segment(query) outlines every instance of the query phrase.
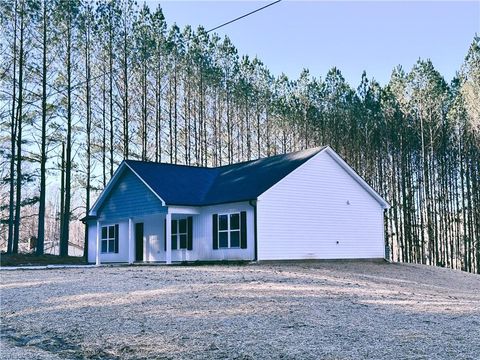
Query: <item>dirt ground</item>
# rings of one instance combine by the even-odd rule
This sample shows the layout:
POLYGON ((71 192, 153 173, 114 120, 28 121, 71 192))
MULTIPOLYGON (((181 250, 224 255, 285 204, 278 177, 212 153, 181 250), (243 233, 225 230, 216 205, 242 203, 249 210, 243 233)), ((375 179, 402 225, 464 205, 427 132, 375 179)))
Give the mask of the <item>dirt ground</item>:
POLYGON ((235 266, 150 266, 1 271, 1 339, 0 358, 5 359, 300 359, 480 359, 480 276, 446 269, 415 265, 359 262, 324 262, 296 264, 266 264, 235 266))

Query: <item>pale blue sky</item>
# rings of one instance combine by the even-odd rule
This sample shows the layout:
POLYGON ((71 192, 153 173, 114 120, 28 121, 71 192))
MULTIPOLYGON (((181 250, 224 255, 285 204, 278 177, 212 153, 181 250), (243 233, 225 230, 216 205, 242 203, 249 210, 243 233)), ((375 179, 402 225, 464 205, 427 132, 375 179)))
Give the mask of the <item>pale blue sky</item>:
MULTIPOLYGON (((449 82, 461 65, 475 33, 480 34, 480 1, 461 2, 433 1, 413 2, 373 1, 369 2, 298 1, 284 1, 216 31, 222 36, 228 35, 241 54, 257 55, 275 75, 285 72, 289 77, 296 78, 303 68, 309 68, 312 74, 323 77, 331 67, 337 66, 351 85, 358 86, 363 69, 367 71, 367 76, 376 78, 382 85, 388 82, 392 69, 399 64, 409 71, 418 58, 429 58, 449 82)), ((255 1, 161 1, 168 25, 175 22, 181 27, 188 24, 195 28, 200 24, 209 29, 268 3, 255 1)), ((158 1, 148 1, 149 5, 155 5, 158 1)))

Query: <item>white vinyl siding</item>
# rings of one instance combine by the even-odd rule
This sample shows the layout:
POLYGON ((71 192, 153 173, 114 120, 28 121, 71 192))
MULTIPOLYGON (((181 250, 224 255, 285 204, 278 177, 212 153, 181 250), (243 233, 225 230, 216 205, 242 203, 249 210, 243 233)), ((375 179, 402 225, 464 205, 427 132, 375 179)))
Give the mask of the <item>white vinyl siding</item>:
MULTIPOLYGON (((119 226, 119 232, 118 249, 118 253, 108 252, 110 253, 100 253, 100 262, 128 262, 128 220, 126 221, 119 221, 114 223, 120 225, 119 226)), ((88 262, 94 263, 96 259, 96 242, 97 238, 96 221, 89 221, 88 234, 88 262)), ((110 225, 114 224, 111 222, 104 224, 100 223, 101 227, 105 225, 110 225)))
POLYGON ((193 247, 200 260, 254 260, 254 214, 253 207, 247 202, 241 202, 239 203, 226 204, 207 206, 202 208, 200 216, 194 218, 193 228, 194 234, 193 247), (239 213, 245 210, 247 218, 247 248, 243 249, 239 248, 213 249, 213 229, 212 214, 239 213))
POLYGON ((258 213, 258 260, 303 259, 384 258, 383 209, 379 202, 325 151, 323 151, 292 172, 259 197, 257 205, 258 213))
MULTIPOLYGON (((254 218, 253 207, 247 202, 208 206, 199 208, 200 213, 191 215, 193 222, 192 224, 193 236, 192 250, 181 249, 181 250, 172 251, 172 261, 198 261, 221 260, 254 260, 254 218), (213 249, 213 232, 212 214, 238 213, 242 211, 246 211, 247 217, 247 249, 235 248, 213 249)), ((145 261, 165 261, 165 255, 163 239, 164 228, 164 215, 159 215, 156 217, 149 217, 145 219, 145 232, 146 248, 145 261)))

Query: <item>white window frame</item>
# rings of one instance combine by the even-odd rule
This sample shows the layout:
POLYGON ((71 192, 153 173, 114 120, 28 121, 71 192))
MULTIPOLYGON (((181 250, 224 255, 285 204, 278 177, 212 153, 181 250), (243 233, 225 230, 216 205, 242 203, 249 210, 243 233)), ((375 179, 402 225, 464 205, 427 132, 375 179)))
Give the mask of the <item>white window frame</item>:
POLYGON ((241 247, 241 212, 230 212, 228 213, 224 213, 218 214, 217 229, 218 249, 240 249, 241 247), (224 247, 220 246, 220 233, 224 233, 226 232, 228 236, 228 240, 227 247, 224 247), (239 238, 238 246, 231 246, 231 233, 233 232, 238 232, 239 235, 238 240, 239 238), (231 215, 238 215, 238 229, 231 229, 231 226, 230 221, 231 215), (222 216, 227 216, 227 229, 225 230, 220 230, 220 217, 222 216))
POLYGON ((119 236, 119 234, 115 234, 117 224, 113 224, 103 225, 102 223, 101 228, 101 245, 100 249, 102 254, 114 254, 118 252, 115 252, 115 235, 119 236), (113 237, 109 237, 109 228, 113 226, 113 237), (105 239, 103 236, 103 228, 107 228, 107 236, 105 239), (106 241, 107 245, 107 250, 105 251, 101 250, 103 249, 103 242, 106 241), (114 244, 113 249, 110 249, 110 242, 112 239, 114 244))
POLYGON ((170 241, 172 241, 172 237, 174 236, 176 237, 176 241, 177 247, 175 248, 174 249, 172 244, 172 250, 187 250, 188 248, 188 217, 184 217, 186 218, 172 219, 171 222, 173 223, 174 219, 176 222, 176 231, 174 234, 173 224, 172 223, 171 231, 171 237, 170 241), (186 244, 185 248, 181 248, 180 245, 180 236, 185 234, 186 238, 186 244), (185 232, 180 232, 180 220, 185 220, 186 224, 186 227, 185 232))

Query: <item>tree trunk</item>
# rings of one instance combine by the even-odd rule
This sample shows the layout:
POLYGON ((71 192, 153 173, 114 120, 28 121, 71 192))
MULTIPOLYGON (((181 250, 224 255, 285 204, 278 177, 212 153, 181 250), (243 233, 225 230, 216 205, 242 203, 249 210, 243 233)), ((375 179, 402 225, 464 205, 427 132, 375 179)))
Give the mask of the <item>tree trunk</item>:
POLYGON ((17 123, 15 114, 16 106, 15 108, 16 100, 16 90, 17 86, 16 82, 17 48, 17 10, 18 2, 15 0, 14 17, 13 48, 13 57, 12 62, 13 70, 12 93, 11 123, 10 125, 11 139, 11 151, 10 166, 9 189, 10 189, 9 196, 9 216, 8 229, 7 252, 13 252, 14 235, 15 205, 15 165, 16 143, 17 123))
POLYGON ((67 18, 67 26, 66 33, 67 39, 66 50, 67 90, 67 132, 66 147, 65 170, 65 203, 62 234, 60 242, 60 256, 68 256, 69 230, 71 206, 71 192, 72 146, 72 79, 72 14, 70 9, 67 18))
POLYGON ((45 226, 45 213, 46 191, 46 144, 47 106, 46 102, 47 98, 47 42, 48 44, 47 35, 47 0, 43 0, 43 16, 42 20, 43 24, 42 39, 42 107, 42 115, 41 151, 40 166, 40 194, 39 205, 38 226, 37 239, 36 254, 41 256, 44 252, 45 226))
POLYGON ((62 238, 65 225, 65 142, 62 142, 62 154, 60 167, 61 169, 61 174, 60 197, 60 231, 59 246, 61 247, 62 238))
POLYGON ((124 110, 123 114, 124 132, 124 159, 128 159, 129 155, 129 128, 128 124, 129 118, 129 110, 128 91, 129 87, 128 86, 128 51, 127 34, 127 30, 128 29, 124 28, 124 50, 123 48, 124 62, 123 66, 124 74, 124 110))
POLYGON ((110 178, 114 177, 113 176, 114 156, 114 122, 113 105, 114 101, 113 96, 113 39, 113 18, 111 15, 109 26, 110 24, 109 31, 109 79, 110 113, 109 121, 110 123, 110 160, 110 178))
POLYGON ((20 236, 21 197, 22 177, 22 170, 21 166, 22 162, 22 139, 23 97, 23 91, 24 83, 23 85, 24 73, 24 43, 25 21, 25 0, 21 1, 20 16, 20 21, 19 66, 18 100, 17 113, 17 121, 16 119, 17 127, 17 149, 16 178, 15 225, 12 249, 12 253, 18 253, 19 240, 20 236))
POLYGON ((107 162, 106 157, 106 145, 107 141, 106 134, 106 116, 107 107, 106 92, 106 70, 105 59, 103 59, 102 68, 102 141, 101 145, 102 153, 102 181, 104 189, 106 185, 107 162))
MULTIPOLYGON (((86 202, 85 207, 87 217, 90 209, 91 185, 91 129, 92 125, 91 82, 91 67, 90 48, 91 44, 90 39, 90 17, 86 25, 85 34, 85 53, 86 89, 86 138, 86 155, 87 159, 86 174, 87 177, 86 182, 86 202)), ((88 260, 88 223, 85 224, 84 245, 84 251, 83 256, 87 262, 88 260)))

